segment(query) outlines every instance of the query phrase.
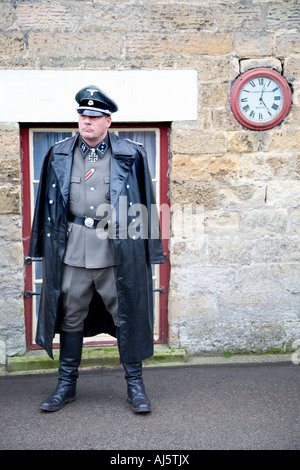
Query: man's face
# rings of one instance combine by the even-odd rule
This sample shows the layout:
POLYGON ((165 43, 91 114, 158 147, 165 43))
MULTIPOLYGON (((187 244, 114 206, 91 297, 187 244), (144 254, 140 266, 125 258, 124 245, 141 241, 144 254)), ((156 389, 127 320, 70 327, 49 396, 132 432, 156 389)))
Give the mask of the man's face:
POLYGON ((79 131, 82 137, 89 145, 94 146, 103 140, 107 133, 107 129, 111 126, 111 116, 99 116, 95 117, 79 114, 79 119, 78 123, 79 131))

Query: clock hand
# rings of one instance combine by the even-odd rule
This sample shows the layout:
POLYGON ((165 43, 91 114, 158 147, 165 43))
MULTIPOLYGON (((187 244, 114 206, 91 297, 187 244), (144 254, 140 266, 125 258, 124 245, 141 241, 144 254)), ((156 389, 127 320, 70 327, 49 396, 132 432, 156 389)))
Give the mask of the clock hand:
POLYGON ((260 98, 260 100, 267 110, 267 111, 270 116, 272 116, 272 115, 267 106, 264 102, 262 98, 260 98))
POLYGON ((260 101, 262 101, 262 98, 265 88, 266 85, 264 84, 260 98, 260 101))

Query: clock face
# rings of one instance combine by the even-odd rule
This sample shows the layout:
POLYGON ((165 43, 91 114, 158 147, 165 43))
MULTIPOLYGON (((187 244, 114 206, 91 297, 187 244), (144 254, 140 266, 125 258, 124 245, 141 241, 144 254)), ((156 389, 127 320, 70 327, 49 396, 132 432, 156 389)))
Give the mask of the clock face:
POLYGON ((280 123, 286 117, 290 110, 291 104, 291 93, 289 85, 283 77, 277 72, 271 69, 265 68, 258 68, 243 73, 236 81, 231 92, 231 108, 234 115, 238 122, 247 128, 255 130, 264 130, 269 129, 280 123))
POLYGON ((266 76, 260 76, 248 80, 241 89, 239 96, 239 106, 242 113, 249 121, 256 123, 265 123, 274 119, 281 111, 283 107, 284 98, 282 89, 278 82, 271 78, 266 76))

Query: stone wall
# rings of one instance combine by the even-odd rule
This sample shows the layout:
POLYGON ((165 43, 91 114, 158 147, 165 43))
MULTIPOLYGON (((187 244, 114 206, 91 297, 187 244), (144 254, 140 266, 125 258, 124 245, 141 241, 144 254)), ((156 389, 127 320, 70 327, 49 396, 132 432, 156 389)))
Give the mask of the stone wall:
MULTIPOLYGON (((300 105, 299 83, 300 3, 296 0, 279 1, 263 0, 193 0, 183 1, 143 0, 113 1, 97 0, 2 0, 0 7, 0 69, 82 69, 121 70, 144 69, 197 69, 199 82, 198 121, 172 122, 170 129, 170 200, 172 205, 193 203, 204 208, 202 213, 204 230, 200 241, 176 235, 176 222, 173 217, 173 236, 170 242, 171 277, 169 299, 169 338, 171 346, 186 348, 190 354, 244 351, 263 351, 290 348, 293 341, 300 338, 299 321, 299 287, 300 187, 299 183, 300 105), (292 87, 293 103, 291 113, 281 125, 263 132, 245 130, 235 121, 230 110, 229 97, 232 84, 241 72, 257 66, 271 67, 282 73, 292 87)), ((0 128, 1 149, 0 220, 1 275, 0 280, 0 340, 10 355, 24 353, 23 284, 23 261, 21 231, 22 217, 19 131, 17 123, 1 123, 0 128)), ((178 92, 178 106, 184 106, 184 85, 178 92)))
POLYGON ((5 358, 6 351, 8 355, 21 354, 25 353, 25 340, 24 317, 23 294, 24 290, 23 265, 22 222, 21 197, 20 139, 19 128, 18 124, 10 123, 0 123, 0 265, 1 269, 0 280, 0 357, 5 358))

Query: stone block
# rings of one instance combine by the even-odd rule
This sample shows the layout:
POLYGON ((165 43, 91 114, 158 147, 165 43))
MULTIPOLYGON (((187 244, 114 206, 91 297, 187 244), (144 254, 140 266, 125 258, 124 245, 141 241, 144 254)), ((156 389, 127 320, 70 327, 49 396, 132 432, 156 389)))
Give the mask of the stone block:
POLYGON ((174 156, 172 160, 172 168, 171 179, 173 180, 190 181, 202 181, 225 180, 237 179, 239 176, 239 155, 224 154, 222 155, 194 155, 190 156, 186 155, 182 155, 174 156))
POLYGON ((116 32, 107 33, 106 31, 93 33, 91 48, 91 33, 87 31, 81 31, 76 33, 72 32, 67 33, 59 32, 52 33, 34 32, 29 32, 28 43, 30 56, 36 56, 40 58, 52 58, 67 57, 69 62, 75 58, 89 59, 110 58, 116 57, 120 58, 123 48, 123 43, 122 36, 116 32), (55 41, 55 47, 53 47, 53 41, 55 41))
POLYGON ((191 204, 195 206, 203 206, 207 209, 214 209, 216 208, 218 192, 217 191, 217 187, 214 183, 190 182, 184 183, 173 183, 171 186, 171 205, 177 204, 181 206, 185 204, 191 204))
MULTIPOLYGON (((217 131, 221 130, 232 131, 239 131, 241 128, 240 124, 237 122, 232 113, 228 105, 223 109, 212 109, 212 127, 217 131)), ((229 97, 229 93, 228 91, 228 95, 229 97)))
POLYGON ((281 73, 282 71, 282 65, 281 60, 277 59, 273 57, 268 57, 260 58, 256 57, 258 58, 242 59, 240 61, 240 72, 242 73, 250 69, 264 67, 266 67, 274 69, 281 73))
POLYGON ((183 51, 185 55, 196 55, 201 56, 206 55, 219 56, 231 53, 232 47, 232 38, 230 34, 206 32, 195 33, 186 34, 184 42, 184 51, 183 51))
POLYGON ((208 211, 208 210, 204 212, 204 232, 206 237, 221 237, 226 236, 234 237, 238 235, 240 231, 240 213, 237 211, 227 212, 220 210, 208 211))
POLYGON ((5 342, 1 340, 0 341, 0 371, 4 371, 6 368, 6 349, 5 342))
POLYGON ((0 134, 0 156, 11 156, 9 157, 15 156, 20 154, 20 138, 19 133, 13 132, 7 132, 0 134))
POLYGON ((10 31, 15 29, 15 25, 16 15, 15 9, 11 3, 12 2, 1 2, 1 6, 0 25, 0 30, 10 31))
POLYGON ((23 268, 23 250, 22 241, 20 240, 17 242, 8 242, 1 245, 1 249, 0 266, 2 271, 7 270, 15 270, 17 271, 23 268))
POLYGON ((20 242, 22 239, 22 220, 20 215, 10 214, 0 214, 0 239, 4 242, 20 242))
POLYGON ((300 7, 299 2, 293 2, 271 2, 268 6, 267 14, 266 19, 266 27, 270 30, 277 30, 281 29, 288 30, 299 30, 300 20, 300 7))
POLYGON ((209 240, 207 249, 208 251, 207 259, 209 264, 214 265, 237 266, 246 265, 250 264, 253 260, 253 250, 258 240, 246 239, 238 237, 233 238, 217 237, 217 238, 209 240))
MULTIPOLYGON (((231 292, 235 289, 237 278, 237 268, 233 266, 213 265, 207 265, 199 263, 192 265, 187 263, 176 266, 172 269, 171 278, 171 298, 175 299, 180 296, 183 290, 185 291, 185 298, 206 293, 216 295, 221 292, 231 292)), ((197 312, 195 309, 195 313, 197 316, 197 312)))
POLYGON ((237 2, 233 7, 230 1, 229 3, 219 4, 216 11, 217 15, 216 20, 216 25, 219 31, 232 31, 253 32, 257 31, 262 32, 265 28, 265 5, 261 4, 262 3, 255 4, 248 2, 237 2))
POLYGON ((205 56, 201 58, 199 72, 199 80, 203 82, 209 82, 213 81, 220 82, 231 82, 238 76, 239 72, 239 63, 237 58, 230 58, 221 56, 213 57, 205 56))
POLYGON ((10 356, 20 354, 20 355, 24 354, 26 346, 25 345, 24 316, 24 304, 23 297, 21 294, 18 298, 7 300, 0 300, 0 330, 1 340, 5 342, 7 356, 10 356))
POLYGON ((144 2, 126 2, 115 0, 117 1, 85 2, 84 9, 84 15, 80 17, 80 27, 87 31, 99 31, 103 30, 110 31, 120 30, 129 31, 141 31, 145 32, 152 29, 149 25, 149 4, 144 2))
POLYGON ((280 263, 284 264, 286 263, 290 263, 294 264, 300 261, 300 242, 299 237, 281 236, 264 236, 256 240, 255 246, 252 251, 251 256, 254 263, 280 263))
POLYGON ((19 214, 21 210, 21 206, 20 187, 16 186, 2 186, 0 189, 0 214, 4 214, 15 213, 19 214))
POLYGON ((6 158, 0 157, 0 184, 20 184, 20 163, 19 159, 13 158, 6 158))
POLYGON ((251 210, 259 208, 265 208, 266 184, 258 181, 253 181, 246 181, 222 183, 220 184, 219 195, 219 207, 228 210, 251 210))
POLYGON ((126 58, 133 57, 175 57, 183 52, 183 38, 179 35, 174 37, 174 34, 156 33, 153 32, 149 33, 146 32, 142 33, 137 32, 135 33, 131 32, 126 34, 124 45, 126 58))
POLYGON ((225 132, 212 132, 190 131, 178 130, 171 133, 171 150, 176 154, 197 154, 195 155, 203 154, 224 153, 227 148, 227 136, 225 132))
POLYGON ((3 68, 7 64, 25 54, 26 50, 23 34, 19 33, 6 33, 0 32, 0 64, 3 68))
POLYGON ((292 31, 288 31, 284 30, 284 31, 277 34, 274 39, 274 54, 278 56, 285 57, 290 56, 288 55, 298 54, 299 52, 300 36, 299 32, 292 31))
POLYGON ((281 179, 293 179, 295 175, 294 159, 292 153, 277 153, 277 148, 270 152, 260 152, 243 154, 241 158, 241 174, 243 178, 249 178, 258 180, 281 179))
POLYGON ((300 187, 300 182, 297 180, 286 180, 280 181, 272 180, 274 181, 269 181, 266 187, 266 193, 265 200, 267 205, 277 208, 290 208, 299 209, 300 187))
POLYGON ((231 152, 242 153, 253 152, 258 150, 259 142, 259 137, 258 132, 253 132, 241 131, 237 132, 231 131, 228 134, 228 151, 231 152))
POLYGON ((285 76, 290 78, 291 79, 295 80, 299 79, 300 73, 300 61, 299 56, 295 55, 290 57, 285 57, 284 66, 284 68, 285 76))
MULTIPOLYGON (((183 238, 180 239, 173 236, 170 241, 170 259, 172 266, 190 266, 190 272, 194 277, 195 266, 201 265, 206 263, 206 248, 205 239, 203 235, 201 235, 197 238, 191 238, 187 239, 183 238)), ((175 287, 174 280, 172 282, 172 287, 177 293, 177 287, 180 292, 180 284, 175 287)), ((183 279, 181 274, 181 279, 180 283, 183 284, 183 279)), ((176 227, 174 229, 175 234, 176 236, 176 227)))
POLYGON ((159 3, 153 4, 150 13, 150 23, 152 27, 157 30, 177 31, 186 30, 211 30, 215 22, 213 8, 205 5, 189 3, 180 3, 159 3))
POLYGON ((300 236, 300 207, 296 207, 289 210, 291 225, 290 232, 291 236, 300 236))
MULTIPOLYGON (((237 277, 234 291, 248 293, 265 292, 272 293, 276 292, 275 300, 281 298, 285 295, 300 293, 300 275, 299 266, 296 264, 270 264, 260 263, 246 266, 239 266, 237 270, 237 277)), ((281 309, 284 309, 283 304, 281 309)), ((298 309, 297 308, 295 312, 296 314, 298 309)))
POLYGON ((200 88, 199 98, 199 102, 201 107, 221 107, 225 106, 228 101, 228 88, 227 84, 215 83, 201 83, 200 88))
POLYGON ((15 25, 19 30, 28 31, 71 31, 79 28, 81 17, 80 2, 72 2, 72 4, 68 4, 68 2, 51 2, 51 4, 42 1, 34 2, 29 2, 17 2, 15 9, 15 25))
POLYGON ((242 236, 253 237, 257 237, 266 235, 277 234, 287 234, 289 231, 289 217, 288 213, 286 209, 279 209, 275 210, 257 210, 245 211, 241 213, 240 218, 240 228, 242 236))
POLYGON ((262 33, 260 34, 248 32, 249 33, 241 32, 236 32, 233 37, 234 37, 234 45, 233 47, 236 55, 242 58, 245 57, 253 57, 270 56, 272 53, 272 41, 273 37, 271 33, 262 33))

